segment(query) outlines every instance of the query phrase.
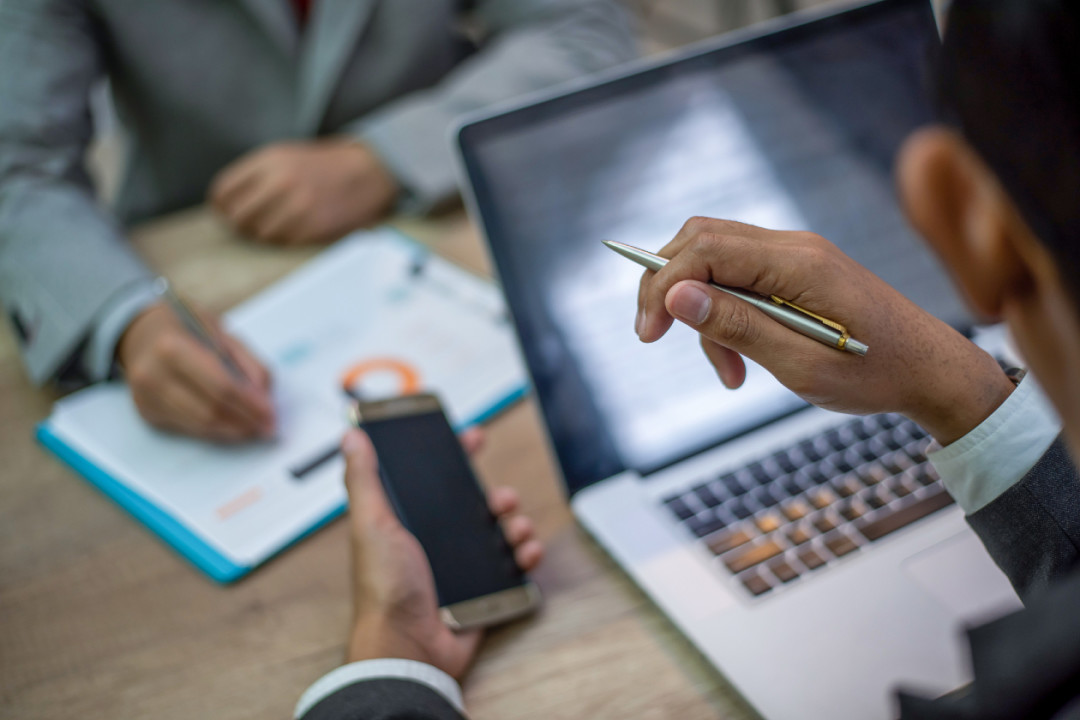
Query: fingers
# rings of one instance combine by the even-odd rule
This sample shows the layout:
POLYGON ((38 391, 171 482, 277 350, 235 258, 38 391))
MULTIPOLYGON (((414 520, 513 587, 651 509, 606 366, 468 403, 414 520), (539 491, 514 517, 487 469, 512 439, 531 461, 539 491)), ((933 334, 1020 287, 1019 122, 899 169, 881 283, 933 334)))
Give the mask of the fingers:
POLYGON ((742 357, 736 352, 725 347, 702 335, 701 340, 701 346, 706 356, 714 367, 722 383, 729 389, 733 390, 742 386, 746 377, 746 367, 742 357))
POLYGON ((274 410, 267 391, 242 378, 233 377, 214 353, 192 338, 181 336, 176 340, 184 346, 172 359, 172 370, 220 416, 254 435, 268 435, 274 432, 274 410))
POLYGON ((261 174, 261 153, 258 152, 244 156, 221 171, 212 182, 209 194, 209 199, 213 207, 223 215, 228 215, 227 210, 233 206, 236 201, 246 193, 261 174))
MULTIPOLYGON (((665 308, 670 314, 699 332, 713 342, 765 365, 775 374, 783 373, 786 367, 804 361, 823 352, 835 352, 816 342, 782 326, 746 302, 700 282, 687 280, 673 286, 665 299, 665 308)), ((726 373, 730 358, 724 356, 720 358, 726 373)), ((731 382, 739 380, 733 373, 731 382)))
POLYGON ((514 548, 523 544, 534 536, 535 530, 533 523, 529 518, 523 515, 515 515, 504 521, 503 525, 505 538, 514 548))
POLYGON ((346 461, 345 483, 348 493, 351 512, 362 523, 366 525, 374 521, 383 522, 397 522, 395 514, 386 495, 379 476, 378 464, 375 450, 368 436, 360 430, 354 428, 348 430, 342 440, 342 451, 346 461))
POLYGON ((514 512, 518 509, 520 502, 519 496, 516 490, 502 485, 491 490, 488 494, 488 502, 489 508, 493 515, 500 517, 508 515, 514 512))
POLYGON ((485 442, 485 434, 481 428, 475 426, 466 429, 459 435, 459 439, 467 455, 474 456, 480 452, 485 442))
POLYGON ((222 334, 220 339, 247 379, 258 389, 265 392, 270 390, 272 386, 272 377, 269 371, 261 362, 242 342, 231 336, 222 334))
POLYGON ((525 572, 530 572, 536 568, 542 560, 544 555, 544 549, 542 544, 537 540, 530 540, 515 549, 515 560, 520 569, 525 572))

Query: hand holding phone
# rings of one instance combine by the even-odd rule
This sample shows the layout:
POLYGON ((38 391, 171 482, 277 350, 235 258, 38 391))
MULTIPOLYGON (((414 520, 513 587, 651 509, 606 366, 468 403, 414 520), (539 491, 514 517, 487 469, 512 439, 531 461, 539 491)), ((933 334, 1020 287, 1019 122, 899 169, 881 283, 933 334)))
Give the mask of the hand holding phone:
MULTIPOLYGON (((355 613, 347 651, 347 661, 392 657, 412 659, 432 664, 460 680, 478 648, 479 631, 455 632, 447 626, 440 615, 433 574, 420 543, 400 522, 383 489, 374 448, 365 433, 353 430, 345 438, 343 449, 347 463, 346 482, 350 497, 350 527, 353 542, 355 613)), ((519 566, 524 572, 533 569, 541 559, 542 547, 532 536, 532 527, 527 518, 517 513, 517 494, 508 488, 495 488, 490 495, 490 510, 507 529, 507 537, 519 566)))

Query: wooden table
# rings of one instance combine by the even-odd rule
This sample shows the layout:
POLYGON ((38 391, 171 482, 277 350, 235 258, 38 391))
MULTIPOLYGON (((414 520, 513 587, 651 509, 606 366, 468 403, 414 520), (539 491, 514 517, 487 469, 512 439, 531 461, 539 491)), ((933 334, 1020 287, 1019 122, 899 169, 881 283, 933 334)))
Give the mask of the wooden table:
MULTIPOLYGON (((33 441, 34 424, 46 416, 56 393, 32 388, 23 372, 13 338, 6 326, 0 332, 0 718, 220 718, 286 718, 307 684, 341 663, 350 603, 346 526, 339 520, 230 588, 214 584, 33 441)), ((541 614, 491 634, 464 689, 473 718, 658 718, 753 717, 752 712, 573 521, 543 443, 535 405, 525 400, 492 422, 478 468, 484 481, 517 487, 548 548, 547 559, 535 575, 547 598, 541 614)), ((152 266, 167 273, 179 290, 220 312, 289 272, 315 253, 311 251, 258 248, 233 238, 207 212, 196 210, 167 218, 135 233, 137 246, 152 266)), ((433 221, 394 223, 448 257, 477 272, 486 272, 484 253, 461 213, 433 221)))

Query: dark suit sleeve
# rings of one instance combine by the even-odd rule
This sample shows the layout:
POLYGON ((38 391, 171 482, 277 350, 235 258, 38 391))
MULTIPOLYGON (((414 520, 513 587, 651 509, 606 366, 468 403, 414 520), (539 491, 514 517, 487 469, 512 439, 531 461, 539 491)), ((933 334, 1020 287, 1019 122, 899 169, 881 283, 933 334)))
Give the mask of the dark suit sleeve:
POLYGON ((901 693, 899 700, 902 720, 1009 720, 1013 718, 1067 720, 1080 720, 1080 612, 1080 573, 1073 573, 1033 600, 1025 609, 969 631, 972 668, 975 680, 970 685, 939 699, 922 698, 901 693))
POLYGON ((1018 593, 1025 601, 1080 565, 1080 477, 1063 440, 1060 436, 1023 479, 985 507, 970 515, 967 519, 999 567, 1003 570, 1018 593))
POLYGON ((361 681, 345 687, 321 700, 303 715, 301 720, 466 720, 442 695, 422 683, 402 679, 373 679, 361 681))

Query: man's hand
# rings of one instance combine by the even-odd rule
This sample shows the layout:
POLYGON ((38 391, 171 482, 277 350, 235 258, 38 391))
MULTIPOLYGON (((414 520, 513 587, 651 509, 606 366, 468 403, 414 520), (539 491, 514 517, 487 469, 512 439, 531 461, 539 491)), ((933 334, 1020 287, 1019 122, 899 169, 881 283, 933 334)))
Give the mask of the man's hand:
POLYGON ((658 273, 647 272, 641 281, 636 332, 643 341, 652 343, 664 335, 675 317, 701 333, 703 349, 727 387, 736 389, 746 377, 742 354, 765 367, 789 388, 814 405, 847 413, 901 412, 917 422, 944 445, 960 438, 993 412, 1014 388, 994 359, 944 323, 931 316, 824 239, 811 233, 773 231, 729 221, 695 218, 687 222, 675 239, 659 252, 671 261, 658 273), (865 358, 832 349, 784 327, 745 302, 709 287, 708 281, 783 298, 840 323, 871 349, 865 358))
POLYGON ((256 150, 224 168, 212 182, 209 199, 216 212, 237 232, 254 240, 279 245, 299 245, 331 242, 357 228, 373 224, 389 211, 400 191, 396 180, 368 147, 354 140, 334 138, 309 142, 278 143, 256 150))
POLYGON ((240 342, 221 331, 216 319, 205 313, 200 313, 206 325, 216 330, 220 341, 246 376, 244 380, 232 377, 215 354, 187 331, 166 304, 158 303, 142 312, 128 327, 118 344, 117 355, 131 389, 135 404, 143 418, 160 429, 218 442, 239 442, 273 435, 275 428, 274 412, 269 393, 270 374, 240 342))
MULTIPOLYGON (((347 651, 347 662, 379 658, 404 658, 428 663, 460 680, 467 670, 478 648, 482 633, 478 631, 454 633, 440 619, 433 577, 427 558, 417 540, 402 526, 389 503, 380 482, 375 451, 366 435, 357 430, 349 430, 341 445, 347 462, 346 481, 349 497, 354 566, 354 620, 347 651)), ((500 519, 519 566, 526 571, 533 569, 542 557, 543 547, 533 537, 533 527, 528 518, 515 514, 518 503, 517 495, 509 488, 499 488, 488 497, 490 509, 500 519)), ((467 450, 475 450, 480 436, 467 434, 461 438, 467 450)))

